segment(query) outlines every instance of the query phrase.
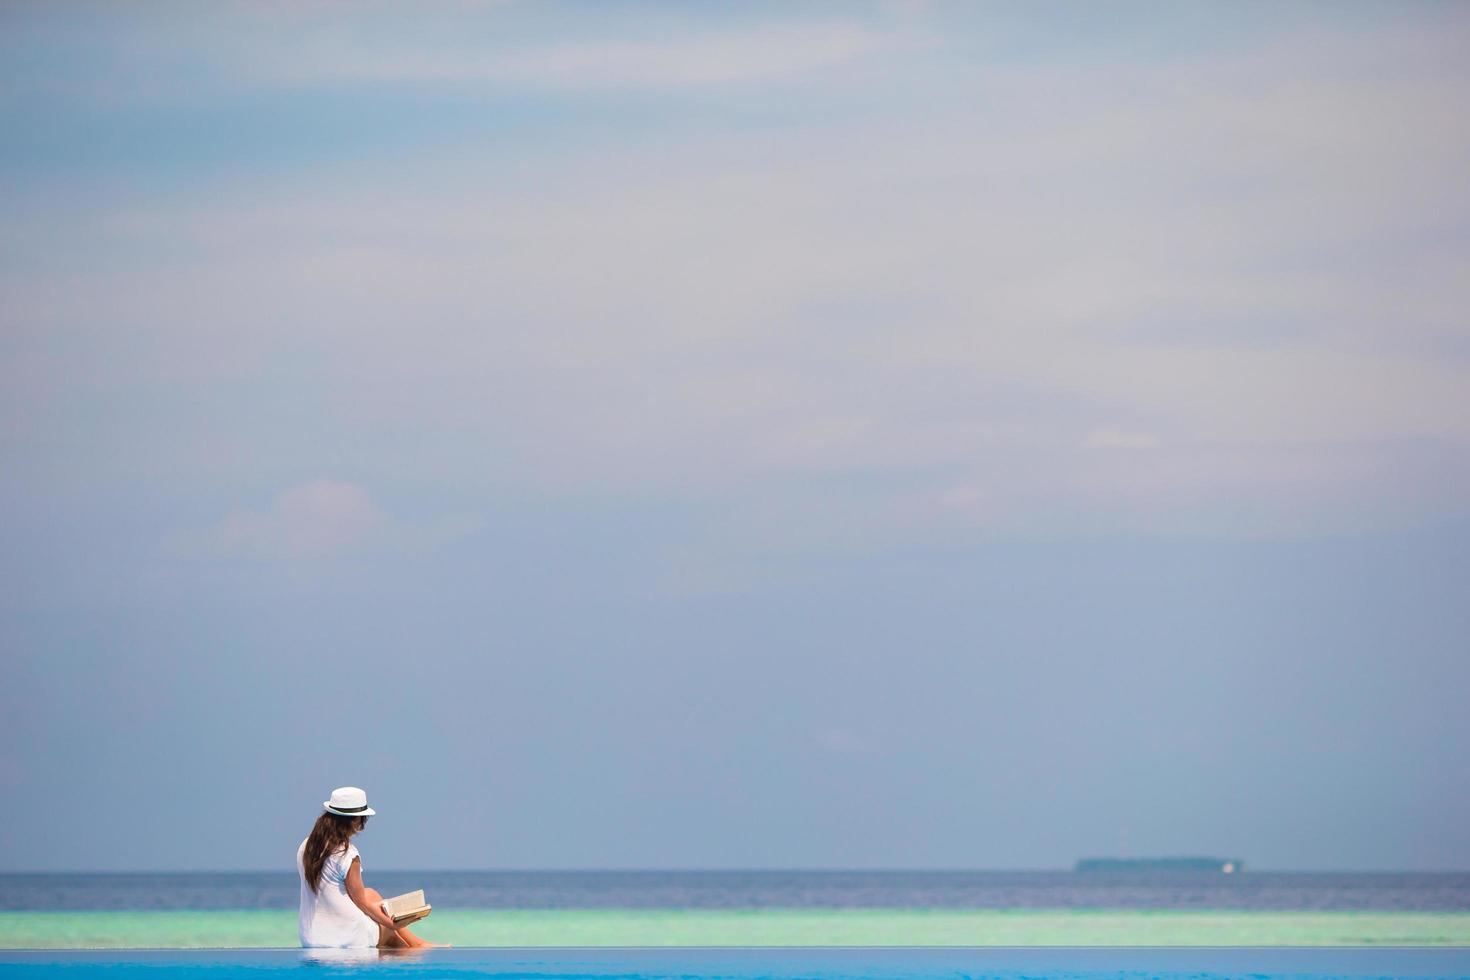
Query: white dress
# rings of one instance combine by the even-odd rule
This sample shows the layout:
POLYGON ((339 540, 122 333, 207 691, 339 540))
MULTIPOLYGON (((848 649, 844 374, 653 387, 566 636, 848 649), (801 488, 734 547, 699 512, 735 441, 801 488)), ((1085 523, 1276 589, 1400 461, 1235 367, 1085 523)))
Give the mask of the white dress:
POLYGON ((296 854, 300 889, 299 935, 302 946, 310 948, 355 948, 376 947, 379 939, 379 925, 360 910, 347 893, 345 883, 352 861, 360 857, 357 848, 349 843, 343 852, 329 856, 324 864, 318 890, 312 891, 306 880, 303 859, 306 842, 304 839, 296 854))

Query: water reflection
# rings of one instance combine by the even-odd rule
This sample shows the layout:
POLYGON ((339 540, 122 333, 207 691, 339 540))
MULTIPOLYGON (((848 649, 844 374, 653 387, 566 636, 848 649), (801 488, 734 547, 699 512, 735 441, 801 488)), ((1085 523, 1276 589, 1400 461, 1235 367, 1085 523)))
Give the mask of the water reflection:
POLYGON ((377 962, 384 951, 374 948, 308 948, 301 951, 301 960, 308 965, 336 966, 341 965, 355 965, 377 962))
POLYGON ((309 948, 301 950, 301 959, 304 965, 329 966, 359 965, 376 963, 383 960, 408 961, 422 960, 428 951, 424 949, 398 948, 385 949, 371 948, 309 948))

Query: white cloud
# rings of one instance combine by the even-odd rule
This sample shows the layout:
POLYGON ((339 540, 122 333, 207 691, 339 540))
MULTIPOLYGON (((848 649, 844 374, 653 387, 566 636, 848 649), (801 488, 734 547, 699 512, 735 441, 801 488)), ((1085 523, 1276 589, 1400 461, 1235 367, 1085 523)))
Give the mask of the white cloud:
POLYGON ((412 521, 395 518, 380 507, 365 487, 349 482, 320 478, 287 488, 276 495, 267 509, 236 508, 208 528, 178 531, 165 540, 164 553, 179 558, 247 558, 277 560, 314 560, 354 554, 391 552, 398 555, 427 552, 454 541, 480 533, 486 525, 483 518, 473 513, 445 513, 426 520, 412 521))
POLYGON ((273 558, 317 558, 328 557, 362 545, 388 527, 388 519, 364 488, 355 484, 324 479, 317 479, 288 489, 277 495, 271 507, 263 511, 243 509, 232 511, 199 540, 211 551, 218 554, 273 558))
POLYGON ((814 740, 817 746, 824 751, 833 755, 850 757, 859 759, 880 757, 883 753, 878 743, 871 737, 848 728, 830 727, 817 730, 814 734, 814 740))
POLYGON ((390 45, 346 44, 339 39, 284 47, 265 62, 255 60, 240 69, 251 76, 265 72, 275 79, 298 83, 325 79, 464 84, 488 83, 539 88, 602 89, 672 89, 772 81, 797 77, 855 62, 891 45, 883 35, 851 22, 788 24, 707 35, 698 34, 637 41, 607 39, 539 44, 518 47, 464 46, 462 39, 451 39, 418 49, 400 40, 390 45))
POLYGON ((1094 430, 1087 435, 1084 443, 1086 447, 1096 449, 1146 450, 1158 447, 1160 441, 1154 434, 1143 432, 1133 432, 1110 428, 1094 430))

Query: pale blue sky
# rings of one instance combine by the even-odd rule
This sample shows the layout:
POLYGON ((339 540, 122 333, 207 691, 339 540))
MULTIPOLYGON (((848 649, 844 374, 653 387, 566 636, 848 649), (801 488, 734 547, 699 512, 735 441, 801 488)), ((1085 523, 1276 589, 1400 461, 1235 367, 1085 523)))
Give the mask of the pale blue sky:
POLYGON ((377 867, 1044 867, 1117 851, 1232 854, 1270 868, 1470 868, 1470 657, 1470 184, 1466 8, 1447 4, 915 4, 446 4, 434 6, 8 4, 0 16, 0 721, 1 870, 279 867, 334 784, 365 785, 380 811, 369 845, 377 867))

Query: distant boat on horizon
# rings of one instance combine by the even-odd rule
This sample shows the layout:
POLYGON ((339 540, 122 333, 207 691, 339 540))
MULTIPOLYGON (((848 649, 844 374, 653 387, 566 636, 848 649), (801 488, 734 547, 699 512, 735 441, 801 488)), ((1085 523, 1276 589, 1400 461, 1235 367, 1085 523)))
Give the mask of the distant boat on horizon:
POLYGON ((1182 857, 1130 858, 1086 858, 1076 861, 1075 872, 1140 871, 1164 871, 1215 872, 1227 874, 1243 871, 1244 861, 1234 858, 1226 858, 1188 856, 1182 857))

